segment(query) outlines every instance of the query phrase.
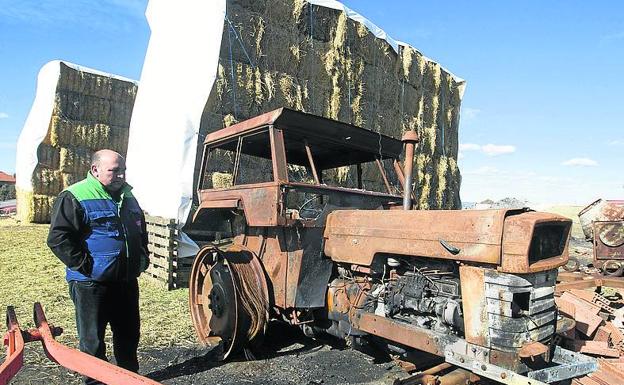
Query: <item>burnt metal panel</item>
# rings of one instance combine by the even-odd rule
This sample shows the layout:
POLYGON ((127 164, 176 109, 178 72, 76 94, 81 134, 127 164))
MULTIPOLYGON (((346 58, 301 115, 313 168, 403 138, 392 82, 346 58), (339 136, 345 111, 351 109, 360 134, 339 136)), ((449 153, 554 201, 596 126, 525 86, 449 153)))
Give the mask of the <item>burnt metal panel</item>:
POLYGON ((344 262, 362 265, 370 265, 376 253, 387 253, 495 264, 500 262, 502 232, 507 210, 448 210, 420 211, 388 210, 380 212, 361 210, 343 210, 331 214, 328 218, 325 234, 325 253, 337 262, 344 262), (459 249, 459 253, 454 254, 442 245, 441 240, 459 249))
POLYGON ((624 221, 598 221, 593 223, 594 241, 594 256, 595 260, 624 260, 624 221))
POLYGON ((502 257, 500 271, 508 273, 529 273, 552 269, 564 265, 569 259, 568 246, 572 221, 568 218, 554 214, 529 211, 527 212, 514 212, 506 218, 503 237, 502 257))
POLYGON ((485 268, 463 265, 459 269, 460 273, 461 291, 463 296, 462 301, 464 320, 465 337, 468 342, 481 346, 489 346, 488 318, 485 300, 485 268))
MULTIPOLYGON (((360 163, 371 162, 378 158, 387 159, 398 159, 401 153, 403 145, 401 141, 388 136, 349 124, 285 108, 281 108, 248 120, 211 133, 206 138, 205 143, 210 147, 221 147, 235 149, 235 138, 242 135, 248 135, 265 130, 271 125, 284 131, 284 141, 288 163, 305 166, 309 165, 308 156, 304 143, 307 141, 311 153, 319 170, 360 163)), ((271 157, 269 144, 260 141, 253 146, 246 146, 242 148, 243 153, 267 158, 271 157)))

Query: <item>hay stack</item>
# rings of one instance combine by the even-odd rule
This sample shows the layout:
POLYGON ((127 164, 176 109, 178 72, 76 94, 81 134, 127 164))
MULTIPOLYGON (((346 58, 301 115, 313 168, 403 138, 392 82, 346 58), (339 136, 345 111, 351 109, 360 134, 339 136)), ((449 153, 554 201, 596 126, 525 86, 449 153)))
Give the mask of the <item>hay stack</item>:
MULTIPOLYGON (((227 18, 224 25, 217 79, 203 113, 200 136, 262 113, 284 106, 353 124, 398 138, 407 130, 415 129, 422 137, 415 156, 418 207, 423 209, 460 208, 459 188, 461 179, 457 163, 459 114, 464 82, 410 46, 399 46, 398 52, 386 41, 373 35, 364 24, 348 18, 344 12, 297 0, 229 0, 227 4, 227 18)), ((354 180, 354 169, 334 170, 334 179, 347 183, 354 180)), ((382 186, 372 186, 372 175, 376 170, 364 169, 364 177, 367 187, 383 191, 382 186)), ((200 142, 198 152, 201 157, 202 146, 200 142)))
POLYGON ((54 199, 60 191, 85 177, 90 165, 90 158, 94 151, 104 148, 110 148, 125 156, 127 149, 129 124, 137 88, 136 84, 99 73, 92 73, 60 62, 60 75, 57 81, 53 108, 46 137, 36 150, 38 163, 32 175, 32 191, 17 189, 18 209, 18 216, 22 221, 41 223, 48 223, 54 199))

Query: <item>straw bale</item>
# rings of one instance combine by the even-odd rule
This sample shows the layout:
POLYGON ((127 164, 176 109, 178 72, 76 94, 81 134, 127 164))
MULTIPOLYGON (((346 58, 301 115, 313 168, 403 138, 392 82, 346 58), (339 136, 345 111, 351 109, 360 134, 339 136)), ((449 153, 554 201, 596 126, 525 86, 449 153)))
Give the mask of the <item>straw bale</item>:
POLYGON ((69 146, 78 147, 83 147, 95 150, 107 147, 109 145, 111 137, 111 126, 101 123, 93 123, 82 121, 69 120, 54 116, 51 120, 49 132, 52 146, 57 147, 69 146))
POLYGON ((33 192, 31 191, 26 191, 16 186, 17 212, 16 216, 18 220, 26 222, 31 222, 34 218, 34 213, 32 208, 33 192))
POLYGON ((214 172, 212 175, 211 179, 212 183, 212 188, 218 189, 219 188, 227 188, 232 186, 233 182, 233 176, 231 173, 227 173, 214 172))
POLYGON ((66 173, 60 173, 61 175, 62 189, 65 189, 70 186, 78 182, 84 178, 86 174, 66 173))
POLYGON ((25 191, 17 187, 16 196, 17 194, 17 218, 21 221, 31 223, 49 223, 50 219, 50 214, 54 204, 55 197, 51 196, 35 194, 30 191, 25 191))
POLYGON ((85 175, 89 169, 93 152, 87 149, 71 147, 62 147, 60 150, 60 165, 59 170, 64 173, 73 173, 85 175))
POLYGON ((62 181, 61 176, 59 171, 53 170, 43 167, 37 166, 33 175, 32 180, 33 186, 33 190, 35 194, 51 195, 57 195, 62 189, 62 181))
MULTIPOLYGON (((298 0, 263 0, 258 3, 248 0, 229 0, 228 15, 236 33, 225 23, 217 78, 202 116, 200 136, 234 123, 283 106, 343 121, 399 138, 407 130, 415 130, 422 136, 415 158, 418 199, 416 203, 422 208, 460 208, 459 189, 461 178, 457 164, 458 128, 462 86, 451 75, 412 47, 401 47, 398 53, 384 40, 376 38, 364 25, 348 18, 340 11, 314 5, 298 0)), ((327 179, 355 186, 355 167, 336 170, 327 170, 327 179)), ((376 168, 364 165, 363 183, 372 186, 378 172, 376 168)), ((374 189, 384 191, 385 187, 378 182, 374 189)), ((242 173, 249 172, 242 167, 242 173)))

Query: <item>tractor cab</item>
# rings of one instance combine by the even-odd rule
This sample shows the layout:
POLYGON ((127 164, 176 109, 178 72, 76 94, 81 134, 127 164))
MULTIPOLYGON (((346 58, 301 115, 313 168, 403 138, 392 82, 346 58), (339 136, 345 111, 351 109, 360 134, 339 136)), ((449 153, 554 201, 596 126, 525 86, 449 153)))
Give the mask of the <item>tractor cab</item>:
POLYGON ((194 222, 199 222, 205 230, 214 231, 218 237, 231 237, 241 232, 234 229, 241 224, 251 227, 295 226, 322 227, 327 214, 335 209, 385 209, 400 207, 402 186, 404 179, 399 160, 403 145, 401 141, 382 134, 348 124, 285 108, 281 108, 211 133, 205 139, 198 186, 199 206, 194 217, 194 222))

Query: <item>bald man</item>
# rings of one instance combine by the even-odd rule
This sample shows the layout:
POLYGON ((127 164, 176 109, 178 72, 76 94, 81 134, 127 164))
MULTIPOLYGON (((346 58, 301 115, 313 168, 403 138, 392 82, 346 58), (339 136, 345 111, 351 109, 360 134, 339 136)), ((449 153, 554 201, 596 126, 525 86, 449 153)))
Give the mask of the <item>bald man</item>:
MULTIPOLYGON (((104 340, 106 325, 110 324, 113 335, 114 355, 118 366, 136 372, 138 368, 137 351, 140 333, 140 323, 138 302, 139 296, 137 278, 148 266, 147 236, 144 215, 125 180, 125 159, 119 154, 111 150, 100 150, 93 155, 91 166, 86 178, 61 192, 54 204, 47 244, 53 252, 65 265, 70 294, 75 306, 76 320, 81 351, 106 360, 106 346, 104 340)), ((85 384, 98 384, 95 380, 85 378, 85 384)))

